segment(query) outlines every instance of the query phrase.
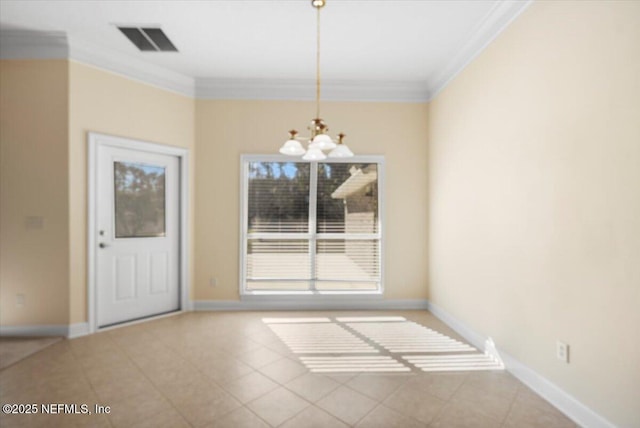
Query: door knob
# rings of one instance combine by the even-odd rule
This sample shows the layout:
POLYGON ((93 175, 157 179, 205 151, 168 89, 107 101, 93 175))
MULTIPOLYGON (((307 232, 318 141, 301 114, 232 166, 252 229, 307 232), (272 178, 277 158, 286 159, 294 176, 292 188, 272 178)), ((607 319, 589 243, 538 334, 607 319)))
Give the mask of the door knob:
POLYGON ((108 245, 102 242, 100 244, 99 242, 99 247, 103 249, 107 247, 108 247, 108 245))

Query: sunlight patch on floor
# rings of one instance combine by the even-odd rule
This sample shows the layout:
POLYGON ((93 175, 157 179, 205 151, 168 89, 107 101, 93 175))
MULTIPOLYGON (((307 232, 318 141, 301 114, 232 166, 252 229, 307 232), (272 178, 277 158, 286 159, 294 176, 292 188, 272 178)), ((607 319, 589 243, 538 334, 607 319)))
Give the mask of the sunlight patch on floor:
POLYGON ((498 370, 504 369, 503 364, 487 354, 468 354, 464 355, 443 355, 429 356, 425 355, 403 356, 402 358, 412 364, 424 371, 429 372, 456 371, 498 370))
POLYGON ((425 372, 473 371, 482 370, 503 370, 504 366, 498 356, 494 357, 490 352, 480 354, 477 349, 467 344, 402 317, 336 317, 334 322, 329 318, 321 317, 263 318, 263 322, 281 339, 294 354, 301 354, 298 359, 313 373, 408 372, 412 370, 409 365, 425 372), (390 355, 369 355, 382 353, 390 355))
POLYGON ((320 354, 367 353, 378 353, 379 351, 372 346, 335 323, 313 323, 309 324, 303 323, 301 324, 269 324, 269 326, 280 339, 296 354, 320 354))
POLYGON ((430 329, 413 322, 407 321, 408 322, 384 323, 347 323, 348 326, 371 340, 385 349, 393 353, 422 352, 437 353, 460 352, 476 352, 477 350, 473 347, 430 329))
POLYGON ((393 322, 406 321, 405 317, 337 317, 336 320, 341 323, 360 322, 393 322))
POLYGON ((327 357, 300 357, 301 361, 309 368, 311 372, 319 373, 340 372, 409 372, 411 369, 395 359, 389 356, 369 356, 339 357, 329 356, 327 357))
POLYGON ((313 318, 263 318, 262 321, 267 324, 290 324, 311 323, 328 323, 332 321, 328 318, 324 317, 317 317, 313 318))

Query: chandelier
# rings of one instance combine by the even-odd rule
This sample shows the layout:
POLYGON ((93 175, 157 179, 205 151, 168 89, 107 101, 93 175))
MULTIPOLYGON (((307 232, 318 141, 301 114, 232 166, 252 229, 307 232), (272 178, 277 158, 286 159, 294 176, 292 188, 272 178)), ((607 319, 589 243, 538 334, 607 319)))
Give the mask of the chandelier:
POLYGON ((346 134, 339 133, 335 142, 327 133, 329 128, 320 117, 320 96, 321 90, 320 67, 320 14, 321 8, 325 6, 326 0, 312 0, 311 4, 317 11, 317 37, 316 72, 316 118, 314 118, 308 128, 311 133, 310 137, 298 137, 298 131, 294 130, 289 131, 289 138, 279 150, 281 154, 292 156, 302 156, 303 160, 314 161, 324 160, 327 156, 323 151, 329 151, 328 156, 334 158, 345 158, 354 156, 353 152, 342 142, 346 134), (307 149, 304 148, 300 141, 307 142, 307 149))

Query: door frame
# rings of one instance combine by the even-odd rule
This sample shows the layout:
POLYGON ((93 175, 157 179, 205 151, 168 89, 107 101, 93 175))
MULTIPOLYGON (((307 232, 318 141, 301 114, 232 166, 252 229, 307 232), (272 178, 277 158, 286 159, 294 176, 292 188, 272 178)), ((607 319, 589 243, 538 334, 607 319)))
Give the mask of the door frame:
POLYGON ((88 151, 87 226, 87 302, 89 333, 94 333, 100 330, 97 324, 97 295, 96 291, 97 275, 96 263, 97 261, 96 240, 97 228, 97 197, 98 151, 99 147, 109 147, 129 149, 157 154, 176 156, 179 161, 180 174, 179 179, 180 202, 179 217, 179 229, 180 233, 178 265, 179 271, 179 294, 180 300, 179 311, 189 311, 193 307, 190 299, 189 266, 189 177, 189 149, 94 132, 88 132, 87 140, 88 144, 88 151))

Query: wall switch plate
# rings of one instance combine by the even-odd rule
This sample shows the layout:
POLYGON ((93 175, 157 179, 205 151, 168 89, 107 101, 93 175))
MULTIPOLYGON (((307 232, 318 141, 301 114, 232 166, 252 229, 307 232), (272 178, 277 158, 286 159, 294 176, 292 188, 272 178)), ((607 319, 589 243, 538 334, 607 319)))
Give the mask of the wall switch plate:
POLYGON ((557 340, 556 345, 556 355, 558 359, 566 363, 569 363, 569 345, 563 342, 557 340))
POLYGON ((24 307, 25 305, 25 295, 23 294, 16 294, 16 305, 19 307, 24 307))
POLYGON ((217 278, 213 277, 211 277, 209 281, 209 285, 212 287, 217 287, 217 278))

